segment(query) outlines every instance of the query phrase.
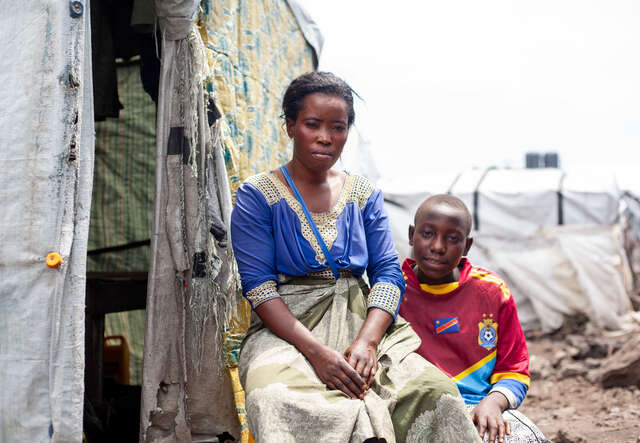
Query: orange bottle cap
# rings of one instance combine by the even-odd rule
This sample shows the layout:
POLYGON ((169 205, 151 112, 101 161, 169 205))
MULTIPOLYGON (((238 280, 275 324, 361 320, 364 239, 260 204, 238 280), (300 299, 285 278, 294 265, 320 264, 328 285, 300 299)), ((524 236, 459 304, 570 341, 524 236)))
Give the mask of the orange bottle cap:
POLYGON ((55 252, 50 252, 46 257, 45 261, 48 267, 52 268, 56 268, 60 266, 62 263, 62 258, 59 254, 55 252))

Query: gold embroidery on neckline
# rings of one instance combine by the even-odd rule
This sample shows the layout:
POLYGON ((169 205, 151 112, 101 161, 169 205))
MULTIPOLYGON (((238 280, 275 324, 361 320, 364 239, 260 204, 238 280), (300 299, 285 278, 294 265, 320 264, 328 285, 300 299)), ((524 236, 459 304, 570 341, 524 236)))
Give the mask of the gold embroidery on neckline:
MULTIPOLYGON (((362 211, 374 189, 372 184, 364 177, 347 173, 343 187, 336 203, 329 211, 321 213, 310 213, 329 251, 338 235, 337 224, 337 219, 349 202, 357 203, 362 211)), ((250 177, 247 181, 257 188, 265 198, 269 206, 284 198, 289 207, 295 212, 299 219, 303 236, 311 246, 316 254, 316 261, 320 264, 326 264, 326 259, 318 242, 308 222, 300 204, 286 186, 277 176, 274 172, 266 172, 250 177)))

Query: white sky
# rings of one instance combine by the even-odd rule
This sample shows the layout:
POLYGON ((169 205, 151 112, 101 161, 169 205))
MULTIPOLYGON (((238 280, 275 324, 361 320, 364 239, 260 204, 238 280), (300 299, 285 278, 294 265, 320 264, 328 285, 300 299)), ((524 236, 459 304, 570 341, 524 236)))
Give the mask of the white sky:
POLYGON ((523 167, 526 151, 557 151, 564 169, 602 168, 632 176, 640 176, 640 5, 637 0, 553 0, 519 1, 437 0, 383 2, 376 0, 299 0, 322 29, 326 41, 319 68, 332 71, 346 79, 366 102, 357 107, 356 123, 370 143, 382 176, 416 172, 422 169, 497 166, 523 167))

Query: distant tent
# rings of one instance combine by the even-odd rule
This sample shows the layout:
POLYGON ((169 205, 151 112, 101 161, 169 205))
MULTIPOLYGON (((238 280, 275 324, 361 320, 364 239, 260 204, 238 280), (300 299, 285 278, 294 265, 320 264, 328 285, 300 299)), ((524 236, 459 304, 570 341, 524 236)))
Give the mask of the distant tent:
POLYGON ((547 331, 560 328, 566 315, 584 313, 598 326, 613 329, 621 327, 625 314, 631 310, 632 275, 624 249, 623 234, 619 221, 621 193, 612 174, 595 174, 583 175, 552 168, 539 169, 499 169, 434 172, 426 172, 422 177, 402 177, 381 183, 392 223, 396 245, 402 257, 409 257, 411 252, 407 239, 407 230, 417 206, 431 194, 450 193, 462 198, 471 212, 474 220, 474 244, 469 255, 475 265, 483 266, 501 274, 510 286, 518 307, 521 320, 526 329, 542 328, 547 331))

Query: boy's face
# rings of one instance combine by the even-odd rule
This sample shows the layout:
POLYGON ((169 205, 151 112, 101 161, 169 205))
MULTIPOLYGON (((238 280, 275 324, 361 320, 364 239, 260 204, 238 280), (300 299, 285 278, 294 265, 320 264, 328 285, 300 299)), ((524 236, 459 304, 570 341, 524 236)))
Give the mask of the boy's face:
POLYGON ((473 240, 468 237, 469 226, 465 225, 465 213, 460 209, 444 204, 435 204, 424 209, 416 221, 416 226, 409 226, 409 239, 412 246, 414 258, 418 267, 417 276, 421 283, 434 284, 442 284, 457 281, 458 276, 455 272, 462 256, 467 253, 473 240))

